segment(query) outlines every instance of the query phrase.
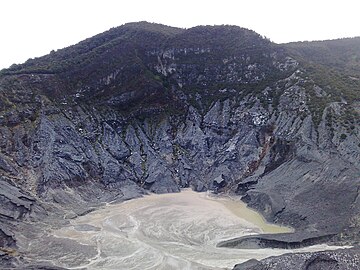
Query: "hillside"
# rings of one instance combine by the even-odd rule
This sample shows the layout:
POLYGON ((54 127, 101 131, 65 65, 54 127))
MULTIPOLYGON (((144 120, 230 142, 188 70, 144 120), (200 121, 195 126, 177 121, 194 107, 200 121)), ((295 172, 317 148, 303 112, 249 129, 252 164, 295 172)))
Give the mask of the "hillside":
MULTIPOLYGON (((360 38, 341 40, 277 45, 250 30, 234 26, 199 26, 185 30, 161 25, 141 22, 127 24, 110 30, 69 47, 0 71, 0 200, 0 265, 15 267, 41 262, 40 245, 44 245, 56 253, 57 247, 67 245, 58 239, 41 238, 44 230, 68 223, 69 219, 83 215, 110 201, 122 201, 137 197, 149 191, 157 193, 177 192, 188 186, 197 191, 211 190, 215 192, 241 194, 248 205, 260 211, 268 221, 295 227, 294 242, 304 238, 319 242, 358 245, 360 222, 360 136, 360 121, 359 68, 360 38), (32 249, 27 248, 32 238, 39 238, 40 244, 32 249)), ((283 235, 273 241, 284 242, 283 235)))

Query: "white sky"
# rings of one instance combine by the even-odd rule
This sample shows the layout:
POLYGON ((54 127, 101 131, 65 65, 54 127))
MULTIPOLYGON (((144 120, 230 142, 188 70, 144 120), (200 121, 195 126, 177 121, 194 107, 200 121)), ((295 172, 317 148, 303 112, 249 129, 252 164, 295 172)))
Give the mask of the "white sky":
POLYGON ((9 66, 14 63, 21 63, 29 59, 49 53, 53 49, 59 49, 76 43, 84 39, 124 23, 144 20, 174 26, 186 28, 198 25, 231 24, 249 28, 269 38, 273 41, 279 43, 294 41, 330 39, 344 37, 360 36, 360 0, 254 0, 179 0, 175 1, 167 0, 0 0, 0 69, 9 66))

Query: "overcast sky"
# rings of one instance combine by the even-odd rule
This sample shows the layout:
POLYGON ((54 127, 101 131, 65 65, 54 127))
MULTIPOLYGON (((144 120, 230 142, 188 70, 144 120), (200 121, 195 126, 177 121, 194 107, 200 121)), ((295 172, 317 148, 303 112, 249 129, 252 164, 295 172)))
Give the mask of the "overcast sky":
POLYGON ((175 1, 165 0, 5 0, 0 0, 0 69, 9 66, 14 63, 21 63, 29 59, 49 53, 53 49, 59 49, 76 43, 88 37, 125 23, 144 20, 174 26, 186 28, 198 25, 231 24, 249 28, 269 38, 273 41, 279 43, 295 41, 333 39, 335 38, 360 36, 360 0, 259 0, 181 0, 175 1))

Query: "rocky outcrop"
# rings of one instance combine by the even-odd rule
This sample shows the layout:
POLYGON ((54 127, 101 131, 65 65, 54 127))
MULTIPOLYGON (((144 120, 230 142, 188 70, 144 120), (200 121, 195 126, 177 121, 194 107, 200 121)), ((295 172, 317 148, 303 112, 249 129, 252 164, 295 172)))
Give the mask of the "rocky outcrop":
POLYGON ((286 249, 296 249, 318 244, 326 242, 329 243, 334 239, 336 234, 324 234, 314 233, 312 234, 308 232, 304 233, 300 232, 294 232, 296 233, 278 234, 265 234, 253 236, 247 236, 239 238, 229 240, 222 242, 217 245, 219 247, 246 249, 275 248, 286 249))
POLYGON ((217 247, 227 247, 245 249, 273 248, 290 249, 302 248, 305 247, 315 245, 320 243, 329 242, 334 238, 335 234, 325 234, 325 235, 317 233, 312 235, 309 233, 303 233, 295 232, 297 233, 267 235, 267 234, 252 236, 247 236, 239 238, 229 240, 219 243, 217 247))
POLYGON ((232 269, 237 270, 264 270, 262 269, 275 270, 285 269, 288 270, 296 270, 300 269, 305 270, 322 270, 335 269, 348 270, 359 269, 360 262, 359 249, 352 249, 350 250, 342 250, 321 252, 309 253, 303 253, 287 254, 280 256, 267 258, 261 261, 252 260, 252 261, 237 265, 232 269))

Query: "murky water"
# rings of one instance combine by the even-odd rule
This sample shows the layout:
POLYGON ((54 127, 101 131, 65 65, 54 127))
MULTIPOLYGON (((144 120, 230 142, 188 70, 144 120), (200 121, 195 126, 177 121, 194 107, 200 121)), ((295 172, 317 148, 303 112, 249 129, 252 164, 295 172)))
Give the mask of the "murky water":
MULTIPOLYGON (((71 239, 79 243, 96 247, 96 254, 75 264, 53 261, 57 264, 75 269, 83 267, 90 269, 210 269, 230 269, 236 264, 252 258, 260 259, 270 256, 278 255, 293 251, 276 249, 243 250, 235 249, 217 248, 216 244, 221 241, 232 238, 246 235, 266 232, 270 233, 289 232, 289 228, 269 224, 257 213, 249 209, 241 202, 223 198, 218 198, 210 196, 205 193, 197 193, 189 190, 185 190, 180 193, 174 194, 152 195, 115 205, 110 205, 72 221, 72 225, 53 232, 56 237, 71 239)), ((322 250, 331 248, 325 245, 319 245, 294 251, 322 250)))

